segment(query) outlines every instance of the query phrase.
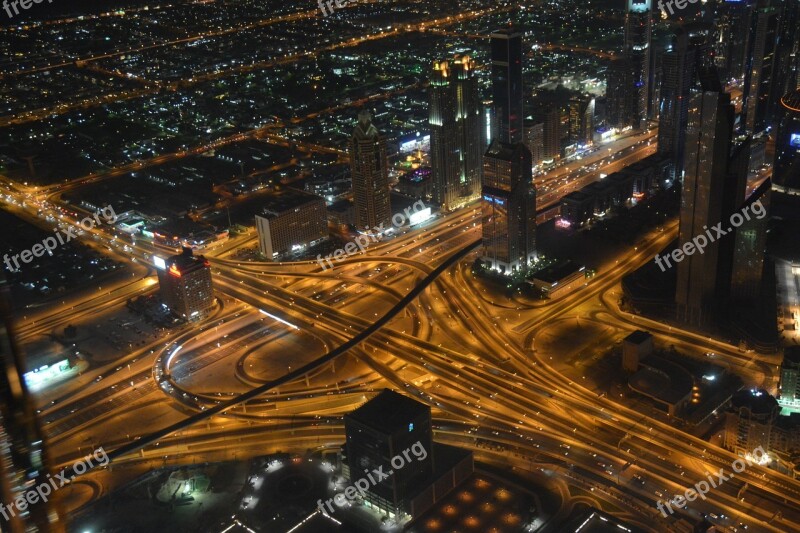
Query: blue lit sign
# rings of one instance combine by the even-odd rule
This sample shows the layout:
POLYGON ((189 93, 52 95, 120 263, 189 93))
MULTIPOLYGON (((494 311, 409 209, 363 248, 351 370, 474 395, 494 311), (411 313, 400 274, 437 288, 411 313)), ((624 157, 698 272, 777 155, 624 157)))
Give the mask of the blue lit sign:
POLYGON ((794 133, 790 135, 790 143, 789 141, 790 146, 797 148, 800 148, 800 134, 794 133))
POLYGON ((412 432, 414 428, 414 424, 413 423, 409 423, 408 430, 410 432, 412 432))
POLYGON ((484 195, 483 198, 484 200, 501 205, 504 205, 504 201, 490 196, 484 195))

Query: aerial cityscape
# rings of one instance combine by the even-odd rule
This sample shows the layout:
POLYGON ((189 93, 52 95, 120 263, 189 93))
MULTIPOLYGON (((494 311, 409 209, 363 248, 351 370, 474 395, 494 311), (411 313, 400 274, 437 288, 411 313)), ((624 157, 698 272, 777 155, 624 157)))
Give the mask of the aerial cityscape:
POLYGON ((174 0, 170 3, 135 1, 4 0, 0 12, 0 255, 0 533, 491 533, 800 532, 800 48, 800 0, 601 0, 549 2, 410 0, 174 0))

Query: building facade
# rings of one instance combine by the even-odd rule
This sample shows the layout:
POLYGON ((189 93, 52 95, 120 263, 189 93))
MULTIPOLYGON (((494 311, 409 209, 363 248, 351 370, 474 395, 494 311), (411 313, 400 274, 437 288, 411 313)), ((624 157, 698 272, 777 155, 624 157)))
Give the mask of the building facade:
POLYGON ((492 268, 502 272, 508 272, 527 268, 528 264, 536 259, 536 192, 533 184, 531 154, 522 143, 510 144, 494 141, 484 156, 484 184, 482 190, 482 231, 483 247, 482 258, 492 268))
POLYGON ((491 54, 492 98, 494 110, 492 136, 492 140, 499 140, 506 143, 518 143, 523 141, 523 89, 522 66, 523 55, 522 48, 522 34, 511 29, 505 29, 491 33, 491 54))
POLYGON ((650 0, 628 0, 625 18, 624 45, 624 55, 628 61, 630 76, 626 81, 625 99, 632 121, 631 125, 635 128, 641 128, 645 126, 648 115, 648 104, 650 97, 650 65, 652 20, 650 0))
POLYGON ((660 91, 658 145, 658 154, 671 157, 672 163, 670 173, 671 181, 680 178, 684 165, 685 135, 688 119, 690 89, 695 79, 696 50, 689 40, 689 33, 678 27, 671 46, 662 55, 662 77, 660 91))
MULTIPOLYGON (((680 213, 679 248, 697 236, 706 234, 706 229, 714 226, 722 220, 723 213, 732 212, 722 201, 724 193, 733 128, 734 110, 730 102, 730 95, 724 92, 718 79, 711 75, 701 79, 701 87, 692 91, 685 145, 686 160, 680 213)), ((676 300, 679 318, 689 323, 699 325, 707 320, 717 292, 720 241, 709 242, 704 252, 686 256, 677 266, 677 279, 676 300)))
POLYGON ((372 122, 371 114, 367 111, 360 111, 358 118, 358 123, 349 141, 349 151, 356 227, 360 230, 371 230, 376 227, 391 227, 390 220, 391 216, 388 161, 386 140, 382 136, 372 122))
POLYGON ((203 256, 194 256, 191 248, 184 248, 182 253, 171 257, 156 265, 158 274, 161 299, 168 309, 176 316, 185 320, 197 320, 207 315, 214 308, 214 300, 210 264, 203 256))
POLYGON ((432 201, 448 212, 478 199, 480 195, 483 147, 482 134, 482 103, 479 96, 474 62, 467 56, 455 58, 452 64, 446 61, 435 61, 429 92, 430 99, 429 122, 431 133, 431 149, 430 154, 433 179, 432 201))
POLYGON ((316 245, 328 238, 327 211, 324 199, 318 196, 299 191, 284 191, 270 196, 261 214, 255 216, 255 220, 259 243, 259 252, 270 261, 274 261, 289 254, 316 245))

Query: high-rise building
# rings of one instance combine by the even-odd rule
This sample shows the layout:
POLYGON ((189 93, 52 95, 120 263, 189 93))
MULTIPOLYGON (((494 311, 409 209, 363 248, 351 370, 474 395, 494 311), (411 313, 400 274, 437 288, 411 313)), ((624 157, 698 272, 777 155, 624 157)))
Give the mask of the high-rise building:
POLYGON ((349 141, 349 153, 354 201, 355 223, 359 230, 371 230, 377 227, 390 227, 391 209, 390 202, 389 173, 386 141, 374 125, 369 111, 363 110, 358 114, 358 123, 349 141))
POLYGON ((580 145, 590 145, 593 139, 595 104, 595 99, 589 95, 573 96, 569 103, 569 138, 570 142, 580 145))
POLYGON ((532 164, 535 166, 541 165, 545 158, 544 153, 544 122, 538 119, 531 119, 525 121, 525 143, 532 156, 532 164))
POLYGON ((562 112, 560 108, 554 104, 550 104, 551 107, 543 113, 543 156, 546 161, 552 161, 560 159, 562 155, 561 147, 563 135, 562 129, 562 112))
POLYGON ((505 29, 491 33, 491 61, 492 69, 491 74, 494 111, 494 119, 492 139, 512 144, 523 141, 523 119, 522 34, 510 29, 505 29))
POLYGON ((259 241, 259 252, 270 261, 274 261, 290 253, 302 250, 320 243, 328 238, 327 215, 325 200, 320 196, 293 189, 289 189, 278 192, 271 193, 266 199, 261 213, 255 216, 256 227, 259 241))
POLYGON ((754 6, 754 0, 724 0, 717 5, 717 11, 714 35, 715 64, 719 70, 721 77, 726 81, 733 80, 743 81, 747 64, 751 23, 754 6))
POLYGON ((777 109, 779 99, 788 92, 800 88, 800 0, 784 0, 781 16, 781 31, 779 37, 777 67, 777 75, 773 106, 777 109))
POLYGON ((758 134, 765 131, 771 124, 774 99, 773 88, 776 79, 777 51, 781 11, 779 5, 779 0, 757 0, 757 4, 753 15, 744 84, 744 106, 743 110, 744 124, 747 131, 753 134, 758 134))
POLYGON ((644 127, 648 114, 648 104, 650 97, 650 64, 652 20, 651 11, 651 0, 628 0, 625 18, 624 56, 627 60, 630 73, 626 86, 626 100, 633 121, 631 125, 637 128, 644 127))
POLYGON ((452 65, 446 61, 435 61, 429 92, 430 97, 429 122, 431 133, 431 149, 430 153, 433 179, 433 201, 447 212, 479 199, 480 194, 482 155, 485 149, 482 143, 482 107, 479 95, 474 63, 468 56, 455 58, 452 65))
POLYGON ((210 265, 204 256, 194 256, 191 248, 183 247, 183 253, 169 257, 165 260, 154 256, 154 262, 157 268, 161 300, 173 314, 185 320, 196 320, 206 316, 214 306, 214 299, 210 265))
POLYGON ((491 268, 504 272, 527 268, 529 262, 536 258, 535 242, 536 238, 536 192, 533 185, 531 153, 523 142, 522 35, 512 30, 502 30, 492 34, 492 87, 495 115, 498 122, 498 134, 492 141, 483 158, 482 215, 483 259, 491 268))
POLYGON ((773 173, 773 180, 776 190, 783 192, 790 192, 794 194, 800 194, 800 89, 794 89, 783 96, 780 101, 777 132, 775 144, 775 159, 773 173))
POLYGON ((794 403, 800 401, 800 349, 796 346, 786 348, 781 366, 780 387, 779 386, 781 403, 794 403))
POLYGON ((611 126, 620 129, 630 126, 632 122, 631 109, 628 97, 628 89, 631 69, 627 58, 623 57, 615 57, 609 64, 607 72, 606 110, 607 123, 611 126))
MULTIPOLYGON (((685 144, 686 158, 680 217, 679 248, 691 242, 694 237, 707 234, 707 230, 721 221, 724 213, 733 211, 722 200, 725 196, 726 180, 733 128, 734 109, 714 72, 707 72, 700 75, 700 87, 692 90, 685 144)), ((719 260, 719 241, 709 242, 704 252, 686 256, 677 266, 677 281, 676 300, 679 317, 689 323, 700 324, 707 320, 717 293, 719 260)))
POLYGON ((690 42, 688 33, 682 28, 677 28, 672 44, 662 55, 662 77, 660 91, 661 97, 659 115, 658 154, 672 157, 671 180, 680 178, 684 165, 685 136, 687 127, 690 89, 694 82, 696 70, 696 50, 690 42))
POLYGON ((0 523, 0 530, 15 533, 39 532, 46 533, 59 533, 65 531, 65 523, 58 507, 58 494, 53 492, 49 501, 37 501, 24 507, 11 505, 16 499, 28 504, 32 498, 26 501, 25 493, 42 484, 48 484, 48 460, 43 437, 24 378, 24 358, 14 334, 9 289, 6 278, 0 273, 0 356, 3 367, 0 377, 0 503, 3 507, 0 523))
POLYGON ((409 449, 418 441, 428 453, 424 460, 410 460, 400 469, 395 468, 390 476, 369 486, 366 498, 372 506, 395 516, 411 512, 409 500, 416 495, 433 474, 434 466, 431 413, 430 407, 417 401, 385 388, 378 395, 344 417, 346 440, 346 457, 351 480, 361 478, 364 471, 370 473, 378 469, 389 471, 394 457, 409 449))
POLYGON ((528 264, 536 258, 536 192, 532 182, 531 155, 527 148, 521 143, 509 144, 494 140, 484 156, 484 184, 482 190, 482 212, 483 260, 489 263, 492 268, 505 272, 527 268, 528 264))

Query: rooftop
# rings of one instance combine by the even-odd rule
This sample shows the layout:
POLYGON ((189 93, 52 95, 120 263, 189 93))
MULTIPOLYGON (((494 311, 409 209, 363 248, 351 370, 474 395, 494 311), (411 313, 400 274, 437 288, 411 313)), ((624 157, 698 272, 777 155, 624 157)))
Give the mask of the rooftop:
POLYGON ((378 431, 392 433, 399 427, 407 425, 409 420, 414 419, 424 414, 430 414, 430 407, 417 401, 388 389, 384 390, 360 407, 345 416, 378 431))

